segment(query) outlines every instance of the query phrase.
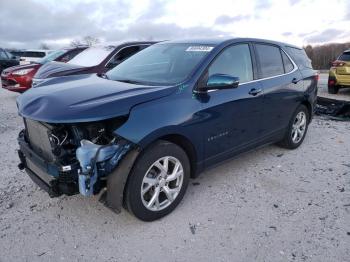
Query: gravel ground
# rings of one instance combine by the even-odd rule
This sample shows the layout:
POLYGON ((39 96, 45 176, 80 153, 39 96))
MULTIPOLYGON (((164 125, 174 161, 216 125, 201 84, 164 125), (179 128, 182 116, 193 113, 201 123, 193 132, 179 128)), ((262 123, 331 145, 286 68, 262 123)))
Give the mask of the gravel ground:
POLYGON ((0 89, 0 252, 0 261, 136 261, 314 261, 350 261, 350 122, 337 122, 314 118, 303 146, 291 152, 272 145, 243 155, 204 173, 197 180, 192 180, 183 201, 173 213, 158 221, 150 223, 141 222, 124 211, 118 215, 105 208, 96 199, 77 196, 51 199, 42 191, 22 172, 17 169, 16 137, 23 124, 16 112, 15 100, 17 95, 0 89))

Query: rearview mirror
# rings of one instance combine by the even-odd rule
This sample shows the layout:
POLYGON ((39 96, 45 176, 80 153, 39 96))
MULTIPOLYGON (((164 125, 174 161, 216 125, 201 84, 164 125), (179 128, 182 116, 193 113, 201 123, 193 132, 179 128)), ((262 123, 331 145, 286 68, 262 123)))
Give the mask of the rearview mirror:
POLYGON ((206 86, 200 88, 200 91, 204 91, 220 89, 226 89, 237 88, 239 84, 239 77, 236 77, 224 74, 214 74, 209 77, 207 81, 206 86))

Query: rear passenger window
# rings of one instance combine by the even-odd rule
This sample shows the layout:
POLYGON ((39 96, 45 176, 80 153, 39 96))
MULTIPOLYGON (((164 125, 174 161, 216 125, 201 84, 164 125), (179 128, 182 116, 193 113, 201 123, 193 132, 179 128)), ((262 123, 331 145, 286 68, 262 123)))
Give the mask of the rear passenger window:
POLYGON ((113 68, 131 56, 142 50, 142 46, 129 46, 131 47, 126 47, 121 50, 116 54, 111 59, 105 67, 110 69, 113 68))
POLYGON ((253 80, 253 75, 252 64, 249 46, 248 44, 239 44, 241 45, 236 45, 226 48, 215 60, 210 66, 208 70, 209 74, 209 77, 214 74, 225 74, 236 77, 239 77, 239 82, 242 83, 253 80))
POLYGON ((293 64, 292 63, 286 54, 282 51, 281 54, 282 52, 282 56, 284 65, 285 73, 287 73, 291 72, 294 68, 293 64))
POLYGON ((293 60, 298 66, 300 69, 307 68, 312 68, 311 60, 308 57, 304 49, 300 49, 292 47, 286 47, 286 50, 293 60))
POLYGON ((284 67, 283 65, 281 53, 279 48, 274 46, 261 44, 256 44, 257 55, 260 62, 261 70, 261 78, 264 78, 284 74, 284 67))

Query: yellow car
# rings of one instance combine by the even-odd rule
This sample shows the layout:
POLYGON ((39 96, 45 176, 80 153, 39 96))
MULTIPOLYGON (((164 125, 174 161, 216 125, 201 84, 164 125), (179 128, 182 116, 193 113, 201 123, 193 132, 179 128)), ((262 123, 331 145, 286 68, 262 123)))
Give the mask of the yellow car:
POLYGON ((343 54, 339 56, 337 60, 333 62, 331 68, 329 72, 328 85, 328 93, 333 94, 339 93, 338 92, 340 88, 342 88, 346 87, 350 87, 350 50, 345 50, 343 54))

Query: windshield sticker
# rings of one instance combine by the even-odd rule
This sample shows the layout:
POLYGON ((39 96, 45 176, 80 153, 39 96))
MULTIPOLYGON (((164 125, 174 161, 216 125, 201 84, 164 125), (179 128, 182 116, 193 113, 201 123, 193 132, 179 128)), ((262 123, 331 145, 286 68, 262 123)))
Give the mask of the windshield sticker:
POLYGON ((209 52, 214 48, 211 46, 191 46, 187 48, 186 51, 189 52, 209 52))

